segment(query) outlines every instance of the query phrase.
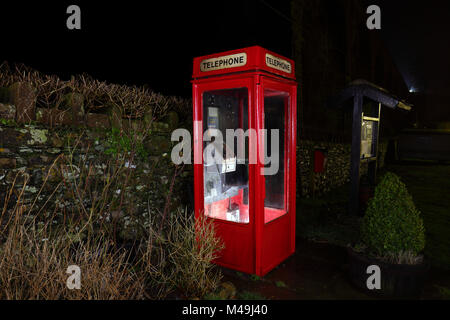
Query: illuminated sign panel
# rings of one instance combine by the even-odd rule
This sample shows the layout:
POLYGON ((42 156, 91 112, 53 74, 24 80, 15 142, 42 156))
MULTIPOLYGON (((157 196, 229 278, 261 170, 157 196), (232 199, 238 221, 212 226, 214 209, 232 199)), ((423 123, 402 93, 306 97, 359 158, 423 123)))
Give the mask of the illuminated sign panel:
POLYGON ((267 66, 290 74, 292 72, 292 68, 291 63, 283 59, 279 58, 267 53, 266 56, 266 64, 267 66))
POLYGON ((247 63, 247 53, 239 53, 237 54, 208 59, 201 61, 200 66, 201 71, 204 72, 220 70, 225 69, 245 66, 247 63))

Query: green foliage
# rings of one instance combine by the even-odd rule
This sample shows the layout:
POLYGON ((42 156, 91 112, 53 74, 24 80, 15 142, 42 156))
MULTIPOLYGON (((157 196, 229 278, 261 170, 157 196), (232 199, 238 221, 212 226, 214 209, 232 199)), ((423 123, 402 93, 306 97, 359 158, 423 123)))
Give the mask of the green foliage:
POLYGON ((443 300, 450 300, 450 288, 445 287, 436 285, 435 286, 439 291, 440 295, 443 300))
POLYGON ((244 291, 238 294, 238 299, 243 300, 267 300, 265 299, 267 298, 260 294, 255 292, 244 291))
POLYGON ((130 134, 126 134, 118 128, 114 127, 107 134, 107 140, 109 144, 109 148, 105 150, 105 154, 111 154, 115 155, 120 154, 125 154, 134 151, 143 161, 148 157, 148 153, 143 144, 142 139, 136 131, 130 130, 130 134))
POLYGON ((203 300, 227 300, 223 298, 219 295, 215 293, 208 293, 210 294, 206 294, 203 298, 203 300))
POLYGON ((367 210, 362 223, 361 233, 363 241, 370 251, 378 255, 383 256, 390 254, 395 254, 408 251, 414 254, 418 254, 424 249, 425 243, 425 232, 422 218, 420 216, 420 211, 416 208, 410 195, 404 183, 402 183, 399 177, 393 173, 388 172, 382 179, 376 188, 374 197, 369 202, 367 210))
POLYGON ((261 280, 261 277, 257 276, 259 275, 252 274, 251 276, 250 274, 250 279, 253 281, 257 281, 261 280))
POLYGON ((9 119, 0 118, 0 124, 7 126, 12 126, 16 124, 17 123, 13 120, 9 119))
POLYGON ((279 288, 285 288, 288 286, 282 281, 276 281, 275 285, 279 288))

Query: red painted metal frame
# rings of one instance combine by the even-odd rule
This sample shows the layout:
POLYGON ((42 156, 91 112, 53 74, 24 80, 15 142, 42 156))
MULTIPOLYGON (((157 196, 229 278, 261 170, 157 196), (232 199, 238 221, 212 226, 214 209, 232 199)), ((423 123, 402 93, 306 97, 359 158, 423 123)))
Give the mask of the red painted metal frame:
MULTIPOLYGON (((249 224, 244 224, 221 220, 213 219, 218 236, 224 241, 226 248, 220 253, 221 257, 214 262, 220 265, 247 273, 254 273, 254 262, 255 258, 254 243, 254 194, 255 190, 254 181, 254 165, 249 164, 249 224)), ((249 76, 245 77, 230 77, 205 80, 195 81, 193 85, 194 107, 194 121, 202 122, 203 118, 203 103, 202 95, 204 92, 228 89, 247 88, 248 92, 248 109, 249 128, 255 128, 255 119, 254 112, 255 100, 253 88, 255 87, 255 79, 249 76)), ((194 182, 195 212, 196 218, 204 214, 204 203, 203 160, 194 159, 194 182)), ((194 154, 203 156, 203 132, 200 131, 196 137, 194 134, 194 154)), ((249 145, 257 143, 250 136, 249 145)), ((198 127, 203 129, 203 123, 198 127)))
MULTIPOLYGON (((264 126, 264 90, 268 89, 287 93, 289 97, 286 115, 285 148, 285 204, 287 213, 265 224, 264 204, 265 192, 265 181, 261 171, 264 167, 263 161, 259 157, 259 151, 257 164, 249 164, 249 224, 244 224, 221 220, 213 219, 218 236, 222 238, 225 244, 225 249, 220 252, 220 257, 214 262, 222 266, 243 272, 263 276, 288 257, 295 252, 296 178, 297 100, 297 85, 295 81, 282 76, 274 69, 271 75, 264 67, 265 63, 253 55, 263 56, 268 51, 260 47, 252 47, 198 58, 194 59, 193 102, 193 121, 199 125, 194 126, 194 181, 195 215, 198 219, 204 212, 203 155, 203 101, 202 96, 204 92, 218 90, 244 88, 248 88, 248 129, 256 129, 258 133, 264 126), (252 63, 252 70, 248 66, 242 69, 235 68, 208 73, 208 77, 200 78, 199 63, 204 59, 242 52, 247 49, 247 61, 252 63), (255 65, 253 61, 258 61, 259 65, 255 65)), ((258 134, 255 142, 250 135, 249 145, 256 143, 257 148, 264 148, 264 143, 258 134)), ((270 52, 273 55, 291 62, 294 73, 294 62, 270 52)))
MULTIPOLYGON (((295 229, 296 207, 296 138, 297 114, 296 110, 297 102, 296 98, 297 86, 295 82, 264 75, 260 78, 259 95, 263 103, 264 95, 264 90, 267 89, 288 93, 290 98, 289 104, 287 107, 286 119, 287 125, 285 133, 287 149, 285 147, 285 181, 286 205, 287 213, 270 222, 260 221, 256 221, 256 246, 257 253, 256 274, 261 275, 265 275, 271 270, 288 257, 295 252, 295 229)), ((262 196, 265 195, 265 183, 264 176, 259 173, 256 176, 256 183, 262 190, 256 193, 262 196)), ((264 198, 256 200, 257 204, 263 206, 260 208, 256 207, 256 212, 264 212, 264 198)), ((260 120, 257 130, 264 128, 264 118, 261 116, 257 118, 260 120)), ((258 147, 263 148, 264 144, 259 141, 258 147)))

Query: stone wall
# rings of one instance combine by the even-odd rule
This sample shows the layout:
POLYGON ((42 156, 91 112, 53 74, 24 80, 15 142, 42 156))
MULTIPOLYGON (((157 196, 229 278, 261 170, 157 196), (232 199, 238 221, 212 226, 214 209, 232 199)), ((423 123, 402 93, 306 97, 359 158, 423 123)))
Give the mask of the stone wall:
MULTIPOLYGON (((70 202, 75 198, 66 194, 70 191, 63 183, 68 179, 73 181, 89 168, 99 181, 103 181, 111 169, 113 161, 121 160, 123 178, 126 183, 125 190, 113 189, 108 190, 117 198, 122 198, 121 193, 125 192, 127 196, 123 203, 122 199, 119 212, 113 208, 107 212, 123 218, 133 216, 136 224, 144 225, 145 215, 163 213, 169 191, 171 191, 171 208, 189 205, 191 201, 188 190, 192 184, 192 166, 186 166, 183 172, 177 174, 173 188, 172 181, 176 169, 169 158, 173 144, 170 140, 170 133, 178 127, 190 127, 190 102, 179 100, 188 111, 183 115, 186 123, 180 123, 179 114, 174 111, 169 111, 159 119, 153 116, 147 117, 145 113, 136 118, 125 118, 110 108, 105 108, 100 112, 90 112, 84 105, 84 96, 78 93, 69 93, 64 96, 64 102, 57 108, 47 108, 37 107, 35 91, 29 84, 18 82, 7 88, 0 88, 0 188, 1 200, 5 198, 7 190, 14 186, 15 194, 21 191, 25 179, 29 179, 24 190, 23 205, 33 205, 38 209, 48 204, 49 198, 52 205, 68 210, 74 205, 70 202), (52 166, 59 168, 65 166, 66 170, 51 172, 52 166), (134 145, 135 155, 130 155, 130 145, 134 145), (132 175, 127 175, 127 171, 132 171, 132 175)), ((350 159, 351 150, 348 144, 300 140, 297 148, 298 174, 298 195, 307 196, 326 193, 334 188, 344 185, 349 181, 350 159), (315 149, 326 150, 327 158, 324 173, 313 173, 313 154, 315 149)), ((383 166, 387 147, 386 143, 380 143, 379 165, 383 166)), ((128 237, 135 235, 136 230, 122 235, 128 237)), ((363 166, 361 170, 363 175, 367 169, 363 166)), ((92 204, 88 198, 85 206, 92 204)))
MULTIPOLYGON (((165 131, 155 131, 151 137, 144 142, 148 154, 144 157, 136 156, 133 163, 111 151, 113 144, 110 132, 102 129, 70 128, 49 128, 43 125, 18 125, 14 123, 0 124, 0 203, 2 207, 8 190, 13 186, 13 200, 20 193, 27 179, 21 203, 29 210, 32 203, 37 211, 45 207, 45 212, 53 211, 57 207, 59 217, 78 207, 72 202, 78 198, 71 194, 74 182, 86 187, 85 181, 99 184, 99 188, 94 188, 90 191, 101 193, 105 188, 105 180, 118 164, 123 168, 117 171, 121 176, 108 190, 113 196, 108 198, 108 205, 119 201, 122 193, 126 194, 118 212, 112 207, 107 210, 110 219, 115 214, 126 220, 133 218, 138 225, 149 214, 161 214, 164 210, 175 168, 170 159, 170 137, 165 131), (153 143, 154 139, 162 139, 169 142, 162 144, 153 143)), ((185 171, 178 176, 171 194, 171 210, 186 203, 184 185, 189 172, 185 171)), ((92 192, 83 196, 84 206, 89 209, 92 205, 92 192)), ((138 231, 134 230, 124 230, 121 236, 131 238, 138 231)), ((10 205, 14 205, 14 201, 10 201, 10 205)))
MULTIPOLYGON (((107 220, 117 222, 119 234, 122 239, 133 239, 143 233, 150 216, 161 216, 165 211, 172 212, 188 203, 189 199, 185 191, 190 181, 189 167, 182 171, 173 165, 170 156, 173 144, 170 140, 171 132, 181 125, 178 113, 172 110, 180 106, 169 107, 169 111, 159 118, 143 114, 137 118, 125 118, 106 108, 99 113, 85 112, 82 95, 74 93, 67 94, 62 108, 44 108, 36 107, 35 89, 23 82, 0 90, 0 205, 2 209, 7 202, 7 212, 12 210, 18 199, 26 212, 36 214, 55 214, 54 222, 59 223, 71 215, 87 215, 95 209, 107 220), (104 207, 100 204, 104 197, 104 207), (166 208, 168 197, 170 205, 166 208)), ((179 101, 189 105, 189 101, 179 101)))
MULTIPOLYGON (((298 194, 304 196, 308 197, 312 195, 323 194, 328 192, 335 188, 342 186, 350 181, 351 149, 351 144, 327 142, 316 142, 308 140, 299 140, 297 149, 298 194), (324 150, 326 154, 326 160, 323 173, 314 173, 314 149, 324 150)), ((387 149, 387 142, 381 142, 379 146, 378 162, 379 168, 384 166, 387 149)), ((367 174, 367 164, 361 164, 361 175, 367 174)))

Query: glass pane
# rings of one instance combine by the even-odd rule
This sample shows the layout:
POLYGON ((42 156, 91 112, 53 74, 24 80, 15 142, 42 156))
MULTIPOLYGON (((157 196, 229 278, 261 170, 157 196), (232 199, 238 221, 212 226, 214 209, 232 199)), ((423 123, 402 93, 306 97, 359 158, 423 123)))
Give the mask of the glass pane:
POLYGON ((286 146, 286 138, 285 134, 286 126, 286 111, 289 100, 288 93, 270 90, 264 90, 264 125, 267 132, 265 136, 267 149, 266 156, 270 158, 270 164, 267 158, 265 168, 272 168, 269 175, 265 173, 265 186, 266 190, 265 199, 265 222, 267 223, 287 213, 286 206, 285 164, 286 158, 285 150, 286 146), (277 138, 276 130, 279 133, 277 138), (279 144, 277 148, 275 143, 279 144))
POLYGON ((242 132, 248 131, 248 89, 244 88, 204 92, 203 99, 204 161, 204 191, 205 215, 214 218, 239 223, 249 223, 248 178, 248 139, 241 135, 241 141, 233 134, 234 139, 226 139, 227 129, 237 130, 242 128, 242 132), (218 140, 220 135, 223 141, 218 140))
POLYGON ((361 130, 361 159, 374 157, 376 152, 375 147, 375 140, 378 128, 378 122, 367 120, 363 120, 361 130))

